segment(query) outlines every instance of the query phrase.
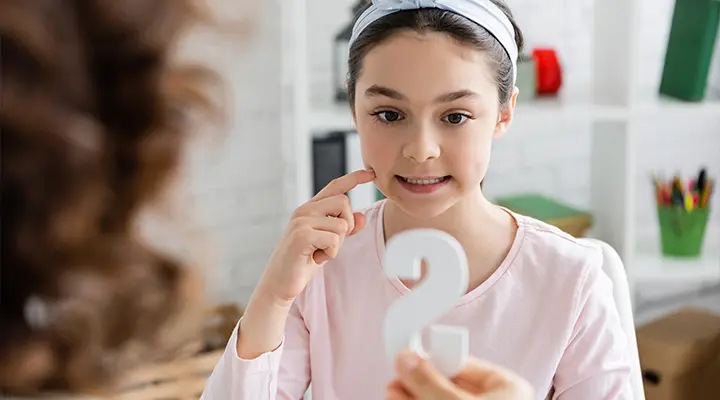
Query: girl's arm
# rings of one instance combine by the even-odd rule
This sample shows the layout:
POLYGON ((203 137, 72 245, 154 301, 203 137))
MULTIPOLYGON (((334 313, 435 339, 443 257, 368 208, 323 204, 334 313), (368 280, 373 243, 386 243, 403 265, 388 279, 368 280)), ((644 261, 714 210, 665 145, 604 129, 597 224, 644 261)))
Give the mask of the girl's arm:
POLYGON ((236 346, 237 356, 241 359, 254 359, 265 353, 274 351, 281 345, 289 312, 293 303, 292 301, 280 301, 274 298, 262 283, 254 290, 248 305, 239 324, 236 346))
POLYGON ((302 315, 296 301, 283 316, 281 308, 269 309, 251 308, 253 302, 251 300, 246 314, 239 322, 229 341, 225 351, 208 380, 201 400, 294 400, 301 399, 309 386, 310 378, 309 353, 309 333, 302 315), (277 334, 272 328, 279 327, 284 334, 277 334), (256 333, 263 333, 263 328, 268 328, 265 332, 264 339, 256 333), (282 322, 277 319, 282 316, 286 317, 282 322), (248 341, 242 338, 246 332, 248 341))
POLYGON ((612 283, 602 270, 601 262, 596 265, 591 265, 586 274, 586 278, 579 291, 576 310, 577 317, 569 342, 561 359, 554 381, 554 400, 608 400, 633 399, 631 376, 632 371, 629 344, 621 324, 619 314, 614 301, 612 283))

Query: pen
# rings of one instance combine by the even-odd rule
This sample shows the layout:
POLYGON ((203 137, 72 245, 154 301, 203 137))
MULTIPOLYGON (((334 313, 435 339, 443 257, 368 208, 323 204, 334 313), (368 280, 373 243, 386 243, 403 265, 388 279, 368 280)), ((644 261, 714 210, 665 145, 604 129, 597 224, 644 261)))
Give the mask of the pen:
POLYGON ((705 168, 701 168, 696 181, 695 184, 695 188, 699 193, 703 193, 707 184, 707 172, 705 168))
POLYGON ((692 211, 694 203, 694 201, 693 197, 691 193, 687 193, 684 197, 684 204, 683 204, 686 211, 692 211))
POLYGON ((685 180, 676 174, 669 180, 663 179, 656 173, 651 174, 656 202, 659 206, 665 206, 674 207, 682 209, 687 213, 699 208, 704 208, 709 206, 715 184, 715 180, 709 177, 706 167, 701 169, 696 177, 685 180))
POLYGON ((685 202, 681 180, 678 176, 675 176, 672 181, 671 194, 671 205, 676 206, 685 207, 685 202))
POLYGON ((660 180, 656 174, 653 174, 652 177, 655 192, 656 202, 659 204, 663 204, 665 203, 662 189, 662 185, 660 181, 660 180))
POLYGON ((710 195, 711 195, 713 188, 714 184, 715 183, 711 180, 705 182, 704 186, 704 190, 700 193, 700 197, 699 206, 702 207, 707 207, 709 204, 710 195))

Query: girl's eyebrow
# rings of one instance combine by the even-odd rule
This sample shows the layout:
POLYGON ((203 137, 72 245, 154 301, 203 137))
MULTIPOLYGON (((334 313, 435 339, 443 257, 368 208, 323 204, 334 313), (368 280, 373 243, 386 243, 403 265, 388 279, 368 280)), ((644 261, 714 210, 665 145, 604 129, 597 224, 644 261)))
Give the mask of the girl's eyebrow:
POLYGON ((391 98, 397 100, 404 100, 407 98, 403 94, 396 90, 386 87, 378 85, 371 85, 365 92, 365 96, 368 97, 382 96, 391 98))
POLYGON ((451 102, 459 99, 466 98, 479 98, 480 96, 479 94, 473 91, 466 89, 460 90, 452 92, 439 96, 435 100, 435 102, 451 102))
MULTIPOLYGON (((406 100, 406 96, 394 89, 378 85, 371 85, 365 92, 366 97, 382 96, 391 98, 397 100, 406 100)), ((438 96, 435 100, 436 103, 451 102, 463 98, 477 98, 481 96, 477 93, 467 89, 455 91, 438 96)))

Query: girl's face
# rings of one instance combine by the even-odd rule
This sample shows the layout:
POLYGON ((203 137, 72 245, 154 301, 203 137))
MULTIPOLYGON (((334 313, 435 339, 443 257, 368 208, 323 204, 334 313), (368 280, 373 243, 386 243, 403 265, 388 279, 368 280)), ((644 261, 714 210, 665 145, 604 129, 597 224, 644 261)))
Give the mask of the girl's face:
POLYGON ((354 109, 354 118, 361 140, 362 154, 365 164, 374 170, 377 176, 375 183, 384 194, 408 213, 420 218, 432 217, 442 213, 463 199, 480 191, 480 183, 486 174, 493 139, 503 134, 511 120, 516 94, 507 110, 500 110, 496 85, 493 78, 493 73, 486 63, 485 54, 455 41, 446 34, 432 33, 401 32, 369 51, 364 60, 362 71, 357 82, 354 109))

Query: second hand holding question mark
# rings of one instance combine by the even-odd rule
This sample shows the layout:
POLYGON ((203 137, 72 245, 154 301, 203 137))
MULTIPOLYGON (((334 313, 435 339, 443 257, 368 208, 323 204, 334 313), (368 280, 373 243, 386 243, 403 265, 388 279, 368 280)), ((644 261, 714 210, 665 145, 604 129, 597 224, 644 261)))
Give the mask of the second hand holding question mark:
POLYGON ((442 231, 431 229, 416 229, 403 232, 395 236, 388 242, 384 262, 385 271, 389 276, 416 280, 421 277, 421 260, 426 260, 427 275, 422 283, 410 293, 391 304, 387 311, 384 327, 385 342, 387 355, 394 364, 397 353, 409 347, 423 356, 427 356, 444 375, 451 376, 456 374, 467 364, 469 341, 467 328, 433 325, 430 329, 430 350, 426 353, 421 343, 421 331, 446 313, 467 290, 468 284, 468 264, 465 252, 459 242, 452 236, 442 231))

